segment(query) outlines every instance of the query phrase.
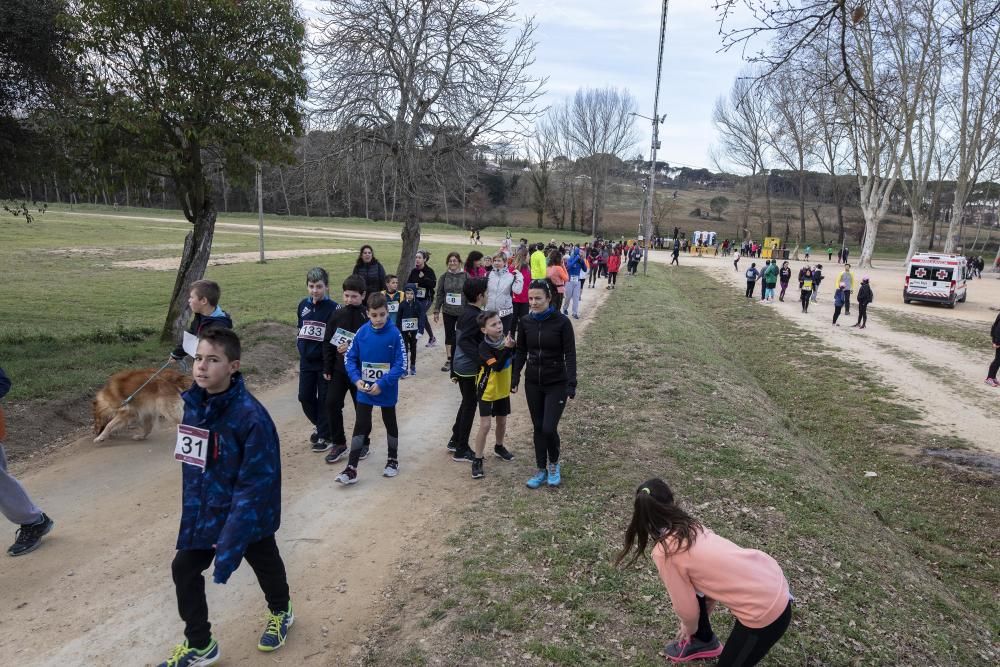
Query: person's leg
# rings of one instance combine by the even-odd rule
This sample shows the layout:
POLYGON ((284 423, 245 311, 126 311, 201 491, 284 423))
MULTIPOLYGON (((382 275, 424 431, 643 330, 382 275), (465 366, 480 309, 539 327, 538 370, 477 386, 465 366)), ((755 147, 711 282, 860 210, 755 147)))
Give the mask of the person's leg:
POLYGON ((842 310, 842 306, 838 305, 835 305, 835 308, 833 316, 833 324, 835 324, 836 325, 842 310))
POLYGON ((373 406, 365 403, 356 403, 356 417, 350 445, 349 465, 356 469, 358 465, 364 445, 372 430, 372 414, 373 406))
POLYGON ((185 550, 177 551, 171 567, 176 593, 179 614, 185 625, 184 635, 190 647, 198 649, 207 648, 211 641, 211 626, 208 619, 208 608, 205 593, 205 582, 202 573, 211 565, 216 551, 210 550, 185 550))
POLYGON ((1000 348, 995 349, 995 356, 989 367, 988 372, 987 378, 996 379, 997 373, 1000 368, 1000 348))
POLYGON ((845 289, 844 294, 844 315, 850 315, 850 300, 851 292, 845 289))
POLYGON ((273 535, 251 544, 245 550, 244 558, 253 570, 266 600, 269 610, 274 614, 278 614, 288 611, 290 599, 285 567, 273 535))
POLYGON ((792 604, 790 600, 783 614, 768 626, 758 629, 748 628, 736 620, 732 631, 718 660, 717 667, 751 667, 758 664, 785 633, 790 623, 792 612, 792 604))
POLYGON ((611 274, 611 283, 613 287, 616 287, 617 282, 617 278, 618 272, 616 271, 611 274))
POLYGON ((818 285, 814 285, 814 289, 811 292, 811 301, 815 303, 818 302, 818 285))
POLYGON ((578 317, 579 313, 580 295, 580 288, 579 281, 575 281, 576 285, 573 290, 571 296, 570 294, 568 309, 574 317, 578 317))
POLYGON ((861 328, 865 328, 867 321, 867 309, 868 305, 867 303, 863 304, 859 304, 859 319, 861 326, 861 328))
POLYGON ((343 410, 345 397, 349 390, 350 384, 349 376, 340 372, 333 372, 326 394, 326 409, 329 433, 329 437, 335 445, 346 445, 346 434, 344 430, 343 410))
POLYGON ((446 313, 443 314, 444 322, 445 335, 446 357, 446 361, 441 371, 446 371, 450 369, 450 362, 455 341, 457 318, 446 313))
POLYGON ((12 523, 23 526, 39 523, 43 518, 42 510, 35 505, 23 487, 7 470, 7 462, 3 443, 0 441, 0 512, 12 523))
POLYGON ((491 429, 492 416, 480 414, 479 428, 476 434, 474 447, 474 451, 476 458, 483 458, 487 438, 491 429))
POLYGON ((502 321, 504 335, 511 334, 512 327, 514 322, 514 318, 513 314, 501 317, 501 323, 502 321))
POLYGON ((495 420, 495 446, 502 447, 504 444, 507 416, 498 416, 494 418, 495 420))
POLYGON ((407 343, 408 359, 410 369, 415 369, 417 357, 417 335, 413 332, 407 332, 406 339, 407 343))
POLYGON ((381 407, 381 413, 382 419, 387 435, 387 459, 391 461, 398 461, 398 426, 396 410, 395 406, 381 407))
POLYGON ((547 443, 543 435, 543 427, 545 415, 545 394, 539 386, 525 381, 524 388, 525 396, 533 426, 533 442, 536 460, 536 467, 540 470, 544 470, 547 465, 547 443))
POLYGON ((318 402, 317 398, 318 392, 318 382, 321 378, 321 373, 317 371, 300 370, 299 374, 298 393, 298 400, 306 417, 311 424, 318 429, 318 425, 319 415, 322 411, 322 404, 318 402))
POLYGON ((747 298, 751 298, 752 296, 752 292, 754 284, 753 282, 749 281, 746 282, 746 286, 745 297, 747 298))
POLYGON ((472 427, 474 423, 477 404, 476 377, 459 377, 458 383, 461 394, 461 401, 453 429, 453 441, 457 448, 456 456, 471 449, 469 443, 472 427))
POLYGON ((779 298, 780 301, 784 301, 784 299, 788 285, 788 283, 786 282, 782 282, 781 285, 781 289, 780 293, 779 298))
POLYGON ((429 336, 428 346, 436 340, 431 324, 430 308, 432 304, 430 299, 421 301, 422 306, 423 304, 424 312, 428 314, 426 315, 423 330, 429 336))
POLYGON ((550 464, 558 463, 560 455, 560 438, 558 432, 558 425, 567 400, 566 387, 561 385, 544 388, 544 412, 542 422, 542 432, 545 443, 548 460, 550 464))

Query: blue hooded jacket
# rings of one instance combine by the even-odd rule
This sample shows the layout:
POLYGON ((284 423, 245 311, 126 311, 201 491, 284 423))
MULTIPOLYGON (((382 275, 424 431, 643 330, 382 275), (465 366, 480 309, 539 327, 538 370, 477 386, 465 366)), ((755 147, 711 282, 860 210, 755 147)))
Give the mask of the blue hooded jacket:
POLYGON ((240 564, 248 545, 273 535, 280 526, 280 495, 281 477, 278 433, 268 412, 246 388, 241 373, 235 373, 226 392, 210 395, 197 385, 182 394, 184 405, 183 424, 208 430, 210 434, 205 470, 184 462, 182 512, 176 548, 180 550, 216 548, 214 582, 224 584, 240 564))
POLYGON ((408 366, 407 356, 400 331, 391 320, 387 319, 386 323, 381 329, 374 329, 369 321, 359 328, 346 354, 344 361, 349 378, 354 385, 362 376, 362 364, 384 364, 390 367, 373 381, 379 386, 380 393, 376 396, 360 390, 356 393, 358 402, 379 407, 394 407, 398 400, 398 384, 401 377, 407 372, 408 366))
POLYGON ((579 279, 579 275, 583 266, 583 260, 579 248, 574 247, 568 260, 567 261, 567 270, 568 274, 571 279, 579 279))

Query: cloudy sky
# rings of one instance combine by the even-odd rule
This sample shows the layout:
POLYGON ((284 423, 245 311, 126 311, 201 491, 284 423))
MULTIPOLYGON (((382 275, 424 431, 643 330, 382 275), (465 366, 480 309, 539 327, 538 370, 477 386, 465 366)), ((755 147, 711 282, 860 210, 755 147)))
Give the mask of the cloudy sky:
MULTIPOLYGON (((526 16, 534 16, 537 24, 535 76, 549 77, 544 104, 557 104, 580 88, 612 86, 629 89, 639 102, 639 113, 652 117, 661 6, 661 0, 519 0, 519 11, 526 16)), ((739 52, 720 53, 721 39, 713 0, 672 0, 668 17, 659 113, 669 114, 660 131, 661 147, 657 157, 672 164, 713 168, 708 151, 716 136, 710 118, 716 97, 727 92, 743 64, 739 52)), ((642 138, 631 154, 649 155, 650 122, 637 118, 642 138)), ((305 15, 309 17, 324 0, 300 0, 305 15)))

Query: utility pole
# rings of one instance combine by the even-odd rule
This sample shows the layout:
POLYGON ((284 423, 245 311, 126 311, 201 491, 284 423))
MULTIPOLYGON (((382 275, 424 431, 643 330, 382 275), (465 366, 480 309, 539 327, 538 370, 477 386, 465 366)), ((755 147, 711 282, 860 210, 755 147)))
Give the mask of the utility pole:
POLYGON ((663 0, 661 16, 660 35, 657 64, 657 70, 652 121, 651 161, 650 180, 648 190, 649 205, 645 220, 643 271, 643 275, 647 275, 648 260, 650 249, 650 241, 653 229, 653 223, 655 204, 656 153, 660 145, 658 137, 658 126, 666 117, 665 113, 661 119, 658 113, 658 107, 667 19, 669 4, 669 0, 663 0))
POLYGON ((262 190, 262 172, 259 160, 256 164, 256 178, 258 205, 259 237, 259 263, 266 264, 264 248, 264 232, 263 209, 262 203, 263 199, 262 190))

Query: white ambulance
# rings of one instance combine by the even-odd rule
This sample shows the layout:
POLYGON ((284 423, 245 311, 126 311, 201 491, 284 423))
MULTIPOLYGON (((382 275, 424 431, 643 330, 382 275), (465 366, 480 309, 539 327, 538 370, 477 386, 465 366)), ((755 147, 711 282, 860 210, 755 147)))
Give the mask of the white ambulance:
POLYGON ((969 271, 965 256, 931 253, 915 253, 907 265, 903 296, 904 304, 916 301, 946 304, 949 308, 953 308, 957 302, 965 302, 967 297, 967 282, 969 271))

